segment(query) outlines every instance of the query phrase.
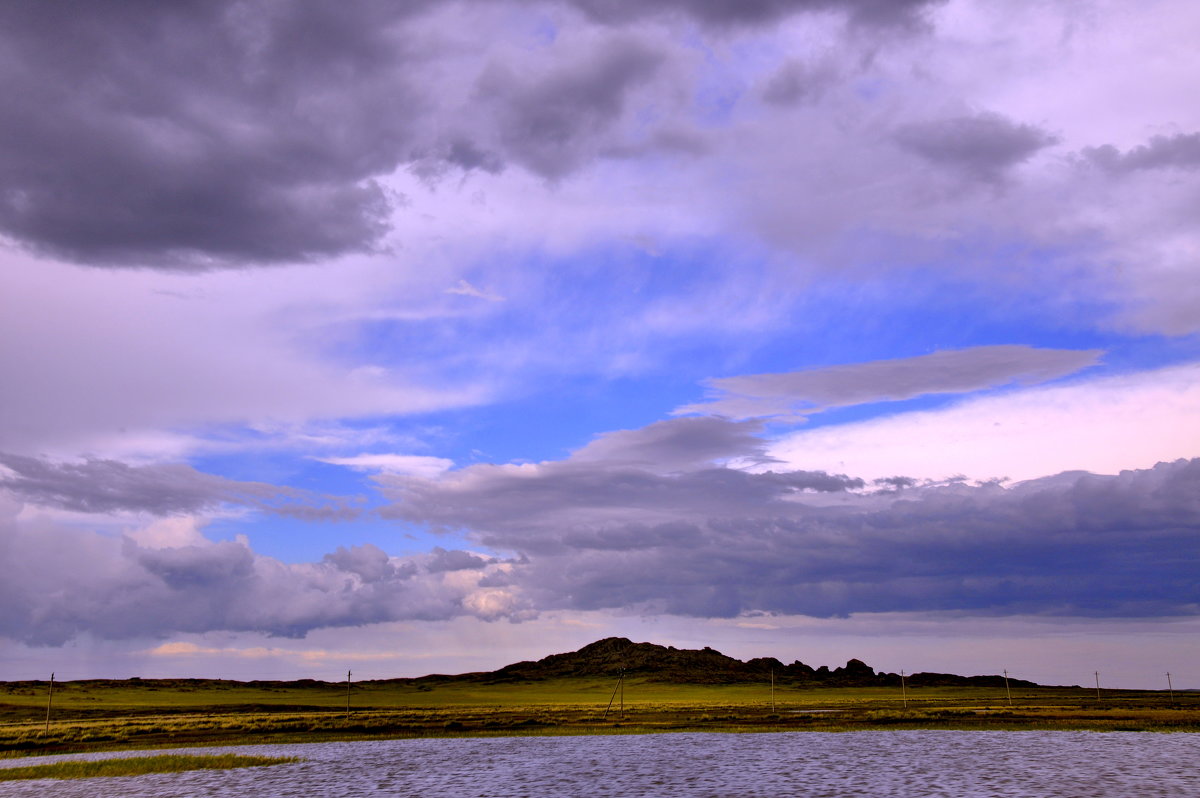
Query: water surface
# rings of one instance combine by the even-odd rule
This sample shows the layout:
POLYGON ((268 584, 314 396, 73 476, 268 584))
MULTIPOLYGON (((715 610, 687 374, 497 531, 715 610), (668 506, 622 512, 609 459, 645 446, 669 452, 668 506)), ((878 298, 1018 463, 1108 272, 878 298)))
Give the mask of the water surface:
MULTIPOLYGON (((0 796, 162 798, 196 798, 200 796, 408 796, 460 798, 605 798, 609 796, 672 796, 716 798, 844 798, 848 796, 974 798, 978 797, 1067 798, 1195 798, 1200 795, 1200 734, 1045 732, 877 731, 873 732, 748 734, 690 733, 652 735, 403 740, 182 749, 178 752, 303 756, 307 762, 269 767, 72 781, 0 782, 0 796)), ((139 751, 1 760, 0 767, 68 759, 139 755, 139 751)))

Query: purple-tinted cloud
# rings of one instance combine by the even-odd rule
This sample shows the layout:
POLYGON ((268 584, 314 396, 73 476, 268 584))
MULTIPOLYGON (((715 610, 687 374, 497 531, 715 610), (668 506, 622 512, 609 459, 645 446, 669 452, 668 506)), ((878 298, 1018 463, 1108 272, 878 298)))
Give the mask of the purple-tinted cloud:
POLYGON ((134 466, 111 460, 92 459, 81 463, 58 463, 31 457, 0 452, 0 486, 23 501, 85 513, 144 512, 160 515, 188 514, 210 511, 223 504, 240 505, 275 514, 310 520, 347 520, 358 516, 360 511, 345 499, 266 483, 236 481, 201 472, 183 464, 134 466))
POLYGON ((352 11, 304 5, 267 10, 220 2, 89 4, 50 3, 6 6, 0 14, 4 106, 0 116, 0 229, 36 249, 89 264, 113 264, 192 269, 239 262, 286 262, 326 257, 373 246, 385 230, 390 201, 372 178, 396 168, 412 145, 414 92, 405 76, 409 56, 396 27, 421 4, 357 3, 352 11))
POLYGON ((829 63, 809 64, 798 61, 790 61, 782 66, 765 84, 762 91, 762 97, 768 104, 780 106, 794 106, 818 99, 839 77, 836 67, 829 63))
POLYGON ((670 0, 654 3, 644 3, 637 0, 574 0, 574 4, 596 18, 609 23, 623 22, 671 13, 688 15, 706 24, 722 27, 766 24, 799 12, 844 12, 857 24, 871 27, 890 26, 908 27, 918 23, 923 12, 941 0, 670 0))
MULTIPOLYGON (((313 261, 377 248, 389 229, 394 200, 377 181, 405 164, 432 178, 448 168, 497 172, 512 160, 544 176, 559 177, 595 157, 623 107, 625 95, 655 72, 663 56, 619 33, 592 53, 573 52, 550 74, 530 78, 500 64, 478 64, 477 97, 449 96, 438 82, 441 58, 452 51, 419 45, 413 25, 440 7, 425 0, 401 3, 355 0, 332 9, 308 4, 263 7, 230 2, 79 4, 56 2, 6 5, 0 12, 0 87, 6 99, 0 117, 0 231, 40 252, 86 264, 197 270, 233 265, 313 261), (462 117, 457 106, 476 107, 462 117)), ((663 5, 611 0, 579 0, 560 4, 610 28, 665 14, 688 17, 711 27, 762 25, 799 12, 842 12, 861 27, 881 30, 911 25, 931 3, 926 0, 758 0, 747 2, 677 0, 663 5)), ((488 10, 502 4, 476 0, 463 4, 488 10)), ((535 4, 513 1, 512 7, 528 9, 535 4)), ((456 94, 471 80, 454 83, 456 94)))
POLYGON ((802 472, 754 475, 715 468, 667 478, 627 468, 608 469, 592 464, 527 469, 519 476, 497 467, 474 467, 459 479, 387 481, 396 518, 462 529, 490 547, 520 554, 508 562, 446 549, 397 559, 372 546, 342 547, 316 563, 288 564, 256 554, 242 541, 157 547, 42 521, 19 521, 11 506, 0 524, 1 635, 41 645, 58 645, 82 634, 112 639, 222 630, 301 636, 313 629, 400 620, 443 620, 466 615, 487 619, 525 620, 544 610, 641 610, 702 617, 729 617, 757 611, 832 617, 854 613, 951 611, 969 615, 1021 614, 1110 617, 1195 615, 1200 609, 1196 575, 1200 562, 1200 459, 1107 476, 1071 472, 1006 488, 993 483, 910 486, 898 491, 846 491, 852 480, 802 472))
POLYGON ((622 114, 626 93, 655 74, 663 59, 649 47, 634 40, 619 39, 607 42, 603 49, 534 82, 501 67, 495 67, 484 73, 478 84, 479 99, 496 107, 498 135, 510 157, 535 172, 550 177, 559 177, 577 168, 585 157, 594 157, 595 143, 622 114))
POLYGON ((827 616, 864 612, 953 610, 978 614, 1042 614, 1116 616, 1193 614, 1200 611, 1200 596, 1194 576, 1200 566, 1200 459, 1108 476, 1069 473, 1004 488, 995 483, 916 487, 903 477, 887 481, 901 490, 846 493, 851 480, 803 472, 751 474, 725 469, 709 469, 664 477, 638 470, 569 462, 511 469, 478 466, 439 481, 387 481, 394 517, 462 530, 491 547, 525 556, 511 577, 539 609, 639 609, 686 615, 727 617, 757 611, 827 616))
POLYGON ((706 416, 659 421, 638 429, 609 432, 599 435, 591 442, 572 454, 571 461, 601 463, 611 466, 633 466, 653 471, 676 471, 689 470, 735 458, 759 464, 774 462, 766 453, 767 441, 761 437, 764 430, 763 423, 753 420, 733 423, 721 418, 706 416))
POLYGON ((880 401, 896 401, 929 394, 970 392, 1012 384, 1030 385, 1058 378, 1099 363, 1101 350, 1057 350, 1018 345, 1000 345, 941 351, 926 355, 781 373, 746 375, 708 380, 711 401, 681 407, 679 413, 716 413, 737 418, 798 415, 820 411, 827 408, 880 401))
POLYGON ((440 547, 434 547, 426 564, 426 570, 433 573, 464 570, 479 570, 489 564, 489 560, 462 550, 446 550, 440 547))
POLYGON ((6 608, 0 619, 0 635, 35 645, 60 645, 83 634, 99 639, 155 638, 181 632, 250 631, 274 636, 301 637, 315 628, 353 626, 399 620, 443 620, 463 616, 520 620, 530 614, 516 590, 481 583, 509 567, 503 564, 477 565, 463 579, 461 571, 446 573, 445 561, 468 553, 459 552, 392 558, 373 546, 343 547, 316 563, 289 564, 255 553, 244 543, 231 541, 167 547, 146 547, 129 538, 118 538, 43 521, 18 521, 11 507, 0 505, 0 603, 6 608))
POLYGON ((904 148, 934 164, 954 169, 973 177, 991 181, 1001 178, 1007 170, 1027 160, 1040 150, 1057 142, 1056 137, 1032 125, 1017 123, 996 114, 979 114, 907 124, 896 131, 895 140, 904 148))
POLYGON ((1083 149, 1083 155, 1087 160, 1109 171, 1118 172, 1158 169, 1178 169, 1189 170, 1200 169, 1200 133, 1155 136, 1147 143, 1123 153, 1112 145, 1083 149))

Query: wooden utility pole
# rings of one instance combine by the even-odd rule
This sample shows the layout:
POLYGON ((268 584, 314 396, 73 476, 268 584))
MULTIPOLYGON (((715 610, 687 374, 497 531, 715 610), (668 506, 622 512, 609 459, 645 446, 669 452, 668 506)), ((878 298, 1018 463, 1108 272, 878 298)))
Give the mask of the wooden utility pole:
POLYGON ((1094 676, 1095 674, 1096 694, 1097 700, 1100 700, 1101 696, 1100 688, 1099 675, 1098 671, 1094 671, 1094 676))
POLYGON ((1007 702, 1010 708, 1012 706, 1012 702, 1011 693, 1009 685, 1008 674, 1007 670, 1003 670, 1005 686, 1006 690, 1007 702))
POLYGON ((48 698, 44 730, 43 735, 48 734, 50 720, 55 674, 52 672, 50 679, 48 698))
POLYGON ((347 675, 346 708, 346 719, 349 720, 350 710, 350 702, 351 680, 352 671, 348 670, 347 675))
POLYGON ((621 699, 621 711, 623 714, 623 678, 624 672, 622 668, 619 674, 617 685, 614 687, 614 691, 603 714, 602 719, 607 717, 613 703, 619 692, 621 699))
POLYGON ((903 708, 907 709, 906 683, 904 670, 902 669, 900 673, 901 679, 903 708))
POLYGON ((1170 673, 1167 671, 1166 676, 1168 682, 1169 698, 1173 702, 1173 687, 1170 673))

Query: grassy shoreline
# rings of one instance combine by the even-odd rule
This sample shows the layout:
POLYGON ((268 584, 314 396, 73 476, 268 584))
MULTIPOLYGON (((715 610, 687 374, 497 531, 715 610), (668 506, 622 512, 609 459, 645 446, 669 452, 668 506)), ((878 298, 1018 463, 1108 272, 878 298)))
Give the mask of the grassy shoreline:
POLYGON ((164 773, 174 773, 199 770, 223 770, 250 767, 259 767, 293 763, 303 761, 296 757, 274 757, 227 755, 166 755, 122 758, 88 761, 69 761, 8 768, 0 768, 0 781, 13 781, 47 779, 66 780, 71 779, 127 777, 164 773))
POLYGON ((250 684, 231 682, 198 684, 187 680, 64 683, 56 686, 49 732, 45 726, 45 693, 29 683, 0 683, 0 757, 99 751, 395 738, 715 732, 847 731, 897 729, 988 730, 1058 730, 1200 732, 1200 694, 1107 690, 1098 701, 1094 690, 1075 688, 1024 688, 1013 693, 1011 707, 1003 689, 976 687, 933 687, 908 690, 907 699, 886 688, 777 688, 773 708, 767 689, 758 685, 684 685, 628 680, 623 713, 618 702, 605 712, 614 687, 609 679, 560 679, 531 683, 418 687, 397 681, 355 685, 347 717, 345 687, 323 683, 250 684))

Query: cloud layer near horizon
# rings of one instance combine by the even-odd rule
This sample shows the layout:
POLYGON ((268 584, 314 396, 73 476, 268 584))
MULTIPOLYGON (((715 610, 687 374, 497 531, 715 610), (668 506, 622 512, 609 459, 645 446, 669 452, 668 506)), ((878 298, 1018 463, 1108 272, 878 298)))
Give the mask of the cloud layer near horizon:
POLYGON ((690 451, 706 451, 712 460, 754 457, 761 453, 754 445, 732 445, 715 458, 707 443, 736 440, 736 423, 716 419, 675 419, 636 433, 612 433, 609 461, 579 455, 556 463, 472 466, 434 479, 382 475, 378 482, 397 501, 386 513, 469 535, 494 550, 519 553, 529 559, 516 582, 539 608, 592 609, 641 608, 651 612, 724 617, 758 611, 827 616, 856 613, 951 609, 983 614, 1043 613, 1096 616, 1193 614, 1200 607, 1200 592, 1190 574, 1198 567, 1200 460, 1162 464, 1112 477, 1077 472, 1002 487, 995 483, 924 484, 903 477, 877 480, 872 488, 861 479, 810 471, 762 470, 752 473, 697 460, 666 473, 649 470, 627 451, 644 458, 657 441, 670 453, 681 449, 680 437, 694 438, 690 451), (676 435, 667 435, 662 428, 679 425, 676 435))
MULTIPOLYGON (((1108 476, 1068 473, 1009 486, 957 482, 921 485, 899 477, 869 486, 859 479, 820 472, 745 472, 696 460, 669 473, 653 473, 618 455, 612 460, 578 459, 524 466, 474 466, 434 478, 381 475, 382 487, 396 501, 385 514, 463 533, 487 549, 512 555, 503 559, 457 550, 393 558, 374 545, 341 547, 317 563, 288 564, 253 552, 246 541, 210 542, 197 533, 163 539, 144 532, 117 537, 66 526, 10 506, 1 526, 5 615, 0 634, 30 643, 59 645, 81 634, 113 639, 223 630, 301 637, 312 629, 401 620, 446 620, 461 616, 522 621, 548 610, 620 610, 715 618, 764 613, 829 617, 859 613, 954 611, 971 615, 1154 617, 1197 614, 1200 604, 1195 575, 1200 568, 1200 459, 1108 476)), ((686 427, 685 436, 732 439, 717 420, 682 419, 661 423, 686 427)))
POLYGON ((245 540, 212 542, 194 528, 164 532, 150 527, 119 535, 106 534, 45 518, 39 513, 18 517, 22 506, 6 501, 0 508, 0 600, 8 610, 0 623, 0 635, 36 645, 59 646, 83 636, 98 639, 160 638, 178 632, 251 631, 273 636, 300 637, 315 628, 356 626, 395 620, 442 620, 466 614, 489 620, 500 618, 519 619, 529 612, 516 605, 510 592, 487 586, 511 565, 462 551, 436 548, 427 554, 393 558, 371 544, 339 547, 318 562, 291 564, 253 552, 245 540))

